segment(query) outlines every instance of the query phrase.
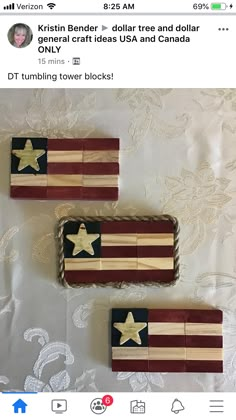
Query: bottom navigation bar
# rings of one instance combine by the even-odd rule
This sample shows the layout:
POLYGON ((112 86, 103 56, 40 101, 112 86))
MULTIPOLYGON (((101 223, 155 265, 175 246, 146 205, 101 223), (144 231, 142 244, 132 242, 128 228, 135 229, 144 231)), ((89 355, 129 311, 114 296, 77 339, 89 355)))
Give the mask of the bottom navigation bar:
POLYGON ((111 392, 97 393, 43 393, 3 392, 0 396, 1 415, 5 420, 16 418, 16 414, 24 414, 24 418, 30 417, 36 419, 44 416, 48 419, 55 418, 55 415, 60 414, 62 419, 70 418, 78 420, 79 416, 82 415, 84 420, 93 419, 98 415, 105 419, 107 418, 117 420, 122 416, 126 419, 134 419, 137 415, 146 420, 163 417, 165 420, 174 419, 176 414, 179 414, 178 419, 191 418, 191 420, 197 420, 201 417, 205 419, 214 417, 231 420, 234 407, 234 393, 208 393, 204 392, 192 393, 167 393, 163 392, 143 393, 115 393, 111 392))

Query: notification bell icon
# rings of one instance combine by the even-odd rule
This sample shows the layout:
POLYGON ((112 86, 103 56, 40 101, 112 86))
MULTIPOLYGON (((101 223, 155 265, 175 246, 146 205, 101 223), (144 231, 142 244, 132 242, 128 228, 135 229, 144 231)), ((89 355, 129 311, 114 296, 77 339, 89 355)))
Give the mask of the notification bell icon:
POLYGON ((176 414, 180 413, 179 412, 184 410, 184 407, 182 403, 177 399, 175 399, 172 404, 171 412, 172 412, 176 414))

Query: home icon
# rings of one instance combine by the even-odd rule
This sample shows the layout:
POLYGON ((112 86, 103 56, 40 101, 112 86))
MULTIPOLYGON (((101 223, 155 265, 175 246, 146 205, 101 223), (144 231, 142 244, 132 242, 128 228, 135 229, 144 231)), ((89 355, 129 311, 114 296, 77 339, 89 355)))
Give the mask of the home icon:
POLYGON ((18 399, 13 405, 14 409, 14 413, 26 413, 26 409, 27 405, 22 399, 18 399))

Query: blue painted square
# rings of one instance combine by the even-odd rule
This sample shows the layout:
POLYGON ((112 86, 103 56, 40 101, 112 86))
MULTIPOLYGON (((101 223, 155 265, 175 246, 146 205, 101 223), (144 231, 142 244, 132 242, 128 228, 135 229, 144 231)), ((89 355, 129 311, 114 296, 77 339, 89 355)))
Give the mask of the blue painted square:
POLYGON ((112 324, 111 328, 112 328, 111 334, 112 340, 112 347, 146 347, 148 346, 148 309, 142 308, 134 308, 128 309, 123 308, 119 309, 112 309, 112 324), (139 335, 141 339, 141 344, 137 344, 136 342, 131 339, 124 344, 120 345, 121 332, 114 327, 114 323, 125 323, 125 321, 129 312, 133 313, 134 322, 143 322, 147 323, 147 325, 144 329, 139 332, 139 335))
POLYGON ((101 241, 100 226, 100 222, 87 222, 74 221, 65 223, 63 232, 64 238, 64 258, 100 258, 101 254, 101 241), (99 238, 92 242, 92 247, 94 251, 94 255, 89 254, 87 251, 82 251, 78 254, 73 256, 74 243, 67 238, 68 233, 74 235, 78 234, 80 227, 84 223, 88 235, 89 234, 99 234, 99 238))
POLYGON ((40 157, 37 160, 39 166, 39 170, 37 171, 33 168, 30 166, 28 166, 23 169, 19 171, 18 168, 20 162, 20 158, 19 158, 12 153, 11 154, 11 173, 14 174, 47 174, 47 138, 36 138, 24 137, 19 138, 15 137, 13 138, 12 139, 12 150, 22 150, 26 147, 25 146, 27 140, 30 140, 34 149, 40 149, 45 150, 46 153, 45 153, 40 157))

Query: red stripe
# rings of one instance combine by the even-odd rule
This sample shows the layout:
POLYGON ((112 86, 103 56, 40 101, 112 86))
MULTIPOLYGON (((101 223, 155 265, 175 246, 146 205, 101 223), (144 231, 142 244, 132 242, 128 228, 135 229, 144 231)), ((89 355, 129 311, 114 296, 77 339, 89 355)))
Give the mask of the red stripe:
POLYGON ((118 199, 118 195, 119 191, 117 187, 83 187, 82 198, 84 200, 108 200, 117 201, 118 199))
POLYGON ((122 282, 133 283, 158 282, 162 283, 171 282, 174 276, 174 270, 117 270, 91 271, 93 270, 67 271, 66 269, 65 274, 66 281, 70 284, 91 283, 98 283, 105 284, 111 282, 117 283, 122 282))
POLYGON ((142 246, 138 247, 132 246, 103 246, 101 249, 101 256, 102 258, 123 257, 141 257, 172 257, 173 255, 173 247, 165 246, 142 246))
POLYGON ((209 348, 222 348, 223 346, 223 337, 221 336, 190 336, 186 335, 186 347, 190 347, 209 348))
POLYGON ((87 162, 83 163, 83 174, 92 175, 106 175, 119 174, 119 163, 106 162, 102 163, 94 163, 87 162))
POLYGON ((110 246, 112 247, 107 246, 103 246, 102 248, 101 246, 101 258, 125 257, 129 258, 133 258, 137 257, 137 247, 127 246, 110 246))
POLYGON ((148 339, 150 347, 185 347, 192 348, 190 347, 196 348, 194 347, 201 348, 223 348, 223 340, 222 336, 190 336, 178 335, 180 336, 174 335, 150 335, 148 339))
POLYGON ((161 360, 163 361, 153 360, 149 360, 149 372, 185 372, 186 370, 186 361, 178 361, 173 360, 167 361, 161 360))
POLYGON ((223 373, 223 362, 221 361, 169 361, 165 361, 151 360, 147 361, 137 360, 112 360, 112 371, 116 371, 143 372, 190 372, 223 373))
POLYGON ((223 361, 191 361, 187 360, 186 363, 186 372, 197 372, 218 373, 222 373, 223 371, 223 361))
POLYGON ((66 187, 60 186, 62 187, 57 187, 51 186, 53 187, 47 187, 47 198, 49 199, 62 200, 81 200, 82 198, 82 187, 66 187))
POLYGON ((187 322, 194 323, 199 323, 197 322, 204 323, 222 323, 223 314, 222 311, 218 310, 188 310, 187 321, 187 322))
POLYGON ((106 175, 119 174, 119 163, 80 163, 68 162, 66 163, 48 163, 48 174, 75 174, 96 175, 106 175))
POLYGON ((119 150, 119 139, 117 138, 88 138, 84 139, 84 150, 119 150))
POLYGON ((148 361, 146 360, 112 360, 112 371, 123 372, 121 371, 136 372, 148 372, 148 361))
POLYGON ((58 151, 77 150, 83 150, 83 145, 84 139, 69 139, 63 138, 65 139, 48 139, 47 145, 48 151, 58 151))
POLYGON ((101 187, 88 188, 80 187, 53 187, 55 186, 47 187, 38 187, 11 186, 10 193, 11 198, 28 199, 39 199, 72 200, 118 200, 118 188, 109 187, 105 188, 101 187))
POLYGON ((184 335, 180 336, 170 335, 150 335, 148 338, 149 347, 186 347, 185 342, 185 337, 184 335))
POLYGON ((47 170, 48 168, 48 174, 80 174, 82 173, 83 163, 74 163, 70 162, 72 163, 48 163, 47 170))
POLYGON ((158 221, 154 222, 150 221, 116 221, 112 222, 101 222, 101 233, 158 233, 174 233, 174 227, 172 221, 158 221))
POLYGON ((180 322, 182 323, 186 321, 186 312, 185 310, 173 309, 150 309, 148 315, 148 322, 180 322))
POLYGON ((139 246, 137 248, 138 252, 138 256, 139 258, 150 257, 148 258, 155 257, 173 257, 173 250, 174 250, 173 246, 139 246))
POLYGON ((10 196, 15 199, 43 199, 43 200, 47 198, 47 187, 38 186, 36 187, 25 186, 27 187, 21 186, 11 186, 10 192, 10 196))

